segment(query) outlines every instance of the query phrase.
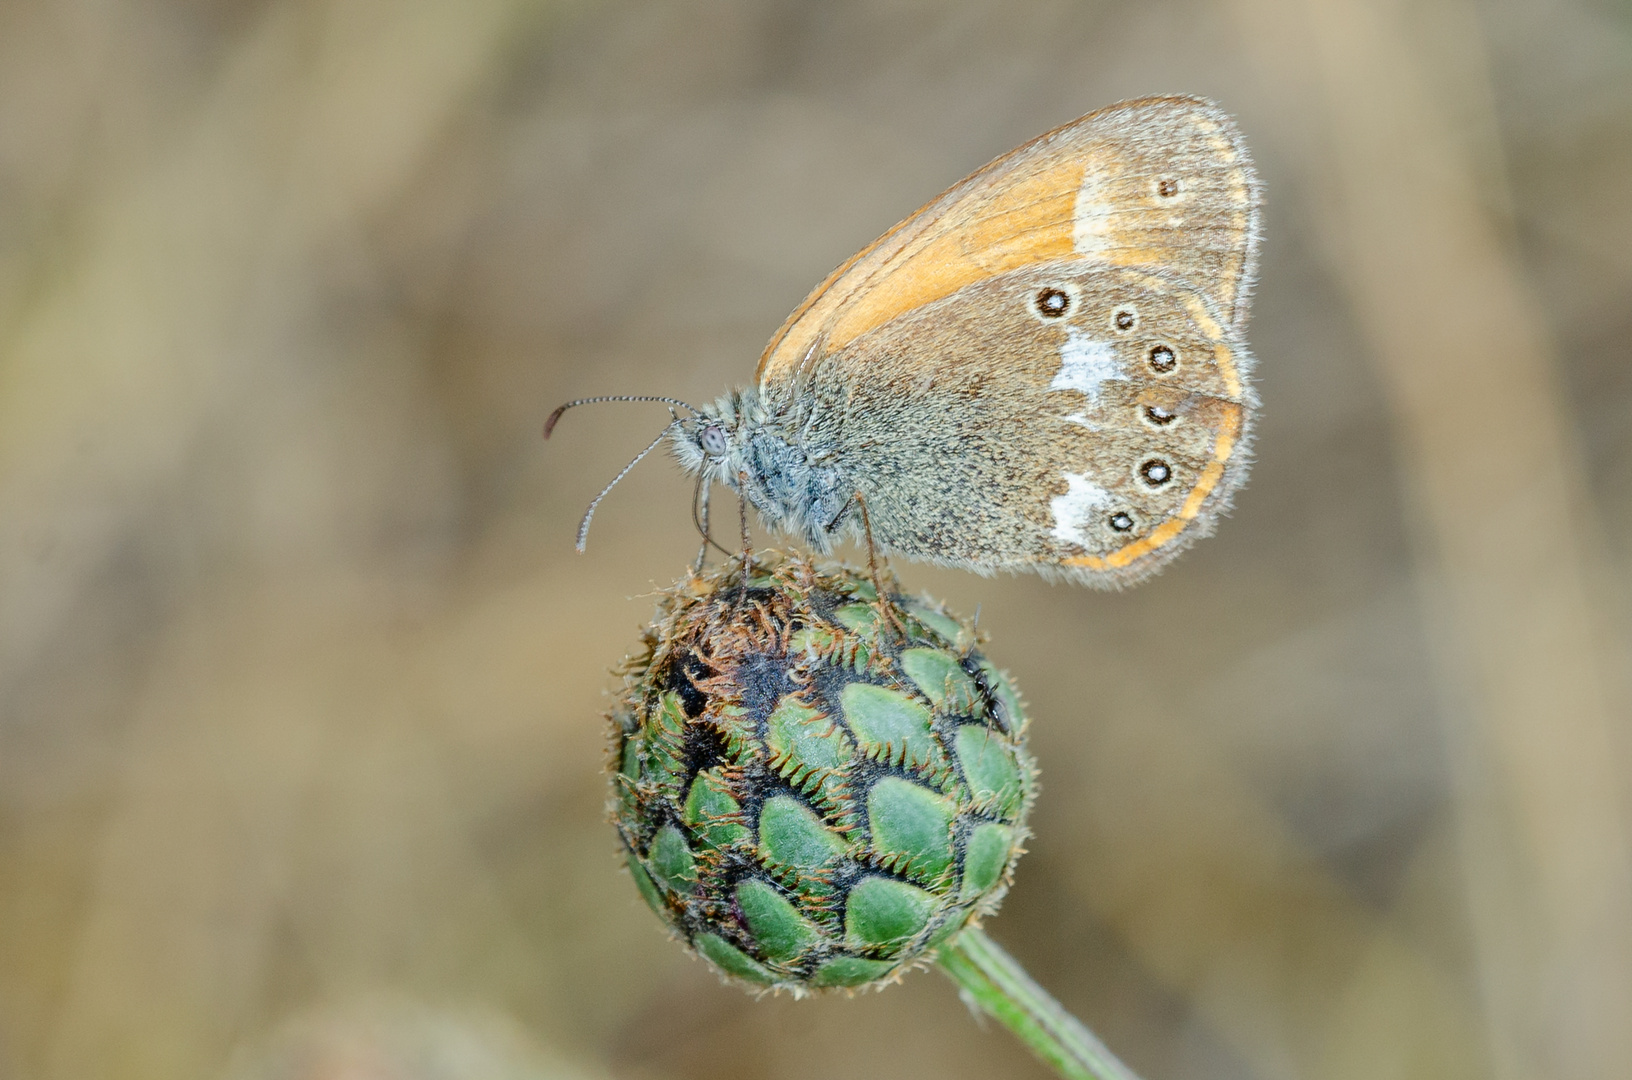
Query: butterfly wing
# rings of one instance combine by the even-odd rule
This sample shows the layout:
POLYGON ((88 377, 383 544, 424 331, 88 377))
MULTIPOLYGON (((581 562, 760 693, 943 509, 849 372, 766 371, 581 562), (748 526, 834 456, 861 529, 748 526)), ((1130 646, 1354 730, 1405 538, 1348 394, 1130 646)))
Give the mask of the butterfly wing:
POLYGON ((866 501, 875 540, 887 550, 980 572, 1029 569, 1107 587, 1130 583, 1151 572, 1209 529, 1244 475, 1252 396, 1243 376, 1251 360, 1225 316, 1204 296, 1173 275, 1065 257, 990 277, 899 316, 814 361, 806 375, 807 445, 835 462, 866 501))
POLYGON ((1032 569, 1102 585, 1126 584, 1152 571, 1209 529, 1244 476, 1253 397, 1244 380, 1251 362, 1242 340, 1256 255, 1259 190, 1249 159, 1227 115, 1195 98, 1153 98, 1111 106, 1040 137, 955 185, 830 275, 785 322, 761 357, 758 379, 764 398, 810 403, 806 447, 836 463, 867 501, 875 541, 899 553, 974 570, 1032 569))
POLYGON ((757 378, 763 388, 789 381, 817 354, 841 350, 863 334, 899 316, 994 275, 1048 260, 1078 258, 1108 265, 1157 269, 1190 284, 1231 327, 1244 328, 1258 235, 1258 184, 1231 118, 1209 102, 1184 96, 1131 101, 1099 110, 1036 139, 986 166, 938 197, 830 274, 789 317, 762 353, 757 378))

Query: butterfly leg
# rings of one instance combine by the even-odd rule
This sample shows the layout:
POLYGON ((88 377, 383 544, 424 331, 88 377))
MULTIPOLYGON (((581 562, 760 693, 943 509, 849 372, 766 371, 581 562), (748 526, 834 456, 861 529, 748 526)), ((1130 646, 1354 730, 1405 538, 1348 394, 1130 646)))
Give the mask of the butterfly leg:
POLYGON ((712 487, 701 476, 694 494, 693 513, 694 524, 703 540, 693 570, 694 576, 700 576, 704 567, 708 548, 713 547, 728 558, 735 555, 712 537, 710 529, 710 499, 712 487))
POLYGON ((711 540, 709 532, 709 514, 710 486, 702 475, 699 475, 697 488, 694 494, 693 511, 694 524, 703 539, 693 567, 693 577, 701 577, 711 540))
POLYGON ((895 614, 894 605, 888 602, 888 595, 882 582, 868 513, 864 496, 857 491, 853 496, 860 510, 866 543, 869 569, 876 593, 881 627, 886 623, 893 628, 903 641, 908 637, 906 631, 895 614))
POLYGON ((739 512, 741 536, 742 581, 741 585, 742 599, 746 601, 752 562, 751 546, 746 497, 741 493, 748 479, 746 472, 741 472, 739 476, 739 512))

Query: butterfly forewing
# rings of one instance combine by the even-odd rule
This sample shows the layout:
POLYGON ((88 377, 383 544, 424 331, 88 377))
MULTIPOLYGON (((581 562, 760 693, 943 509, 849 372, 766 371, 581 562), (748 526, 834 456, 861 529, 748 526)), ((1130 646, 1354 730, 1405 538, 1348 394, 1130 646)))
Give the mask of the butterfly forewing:
POLYGON ((1240 477, 1249 394, 1241 378, 1247 357, 1220 313, 1176 278, 1067 257, 986 278, 898 317, 814 361, 808 375, 808 400, 824 403, 811 426, 812 444, 825 447, 868 503, 875 540, 892 551, 977 570, 1041 568, 1097 584, 1122 584, 1150 572, 1207 529, 1240 477))
POLYGON ((758 375, 762 388, 787 380, 819 353, 840 351, 866 332, 976 282, 1043 261, 1065 258, 1161 271, 1185 282, 1228 324, 1242 326, 1255 255, 1258 198, 1256 180, 1229 118, 1210 103, 1191 98, 1154 98, 1112 106, 1046 134, 994 162, 948 190, 830 275, 786 321, 762 354, 758 375))
POLYGON ((1230 119, 1213 107, 1166 102, 1151 108, 1110 110, 1085 130, 1086 164, 1075 208, 1074 247, 1083 256, 1124 266, 1156 268, 1185 281, 1236 327, 1244 326, 1256 251, 1258 185, 1230 119))

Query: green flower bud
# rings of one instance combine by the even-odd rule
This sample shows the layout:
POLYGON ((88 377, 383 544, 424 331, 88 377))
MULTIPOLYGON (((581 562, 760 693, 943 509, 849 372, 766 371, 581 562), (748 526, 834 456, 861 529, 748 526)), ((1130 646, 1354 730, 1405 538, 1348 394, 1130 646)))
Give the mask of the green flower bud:
POLYGON ((625 685, 612 714, 612 815, 625 847, 629 871, 648 904, 687 944, 724 974, 759 989, 856 988, 893 980, 964 927, 995 911, 1012 877, 1035 788, 1035 767, 1024 746, 1026 719, 1011 683, 974 648, 974 634, 932 603, 889 596, 882 628, 875 588, 863 573, 789 557, 758 565, 745 592, 738 563, 664 593, 643 653, 625 662, 625 685))

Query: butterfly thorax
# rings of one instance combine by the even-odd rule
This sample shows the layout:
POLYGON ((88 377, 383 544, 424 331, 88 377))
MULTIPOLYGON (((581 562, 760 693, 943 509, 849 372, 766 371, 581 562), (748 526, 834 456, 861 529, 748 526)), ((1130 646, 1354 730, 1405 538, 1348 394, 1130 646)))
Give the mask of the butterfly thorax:
POLYGON ((833 461, 832 448, 815 432, 810 416, 791 399, 775 403, 752 387, 735 390, 676 426, 670 443, 676 459, 687 472, 701 475, 705 483, 720 483, 739 493, 755 508, 768 528, 796 535, 820 553, 829 551, 841 525, 848 525, 854 488, 833 461))

